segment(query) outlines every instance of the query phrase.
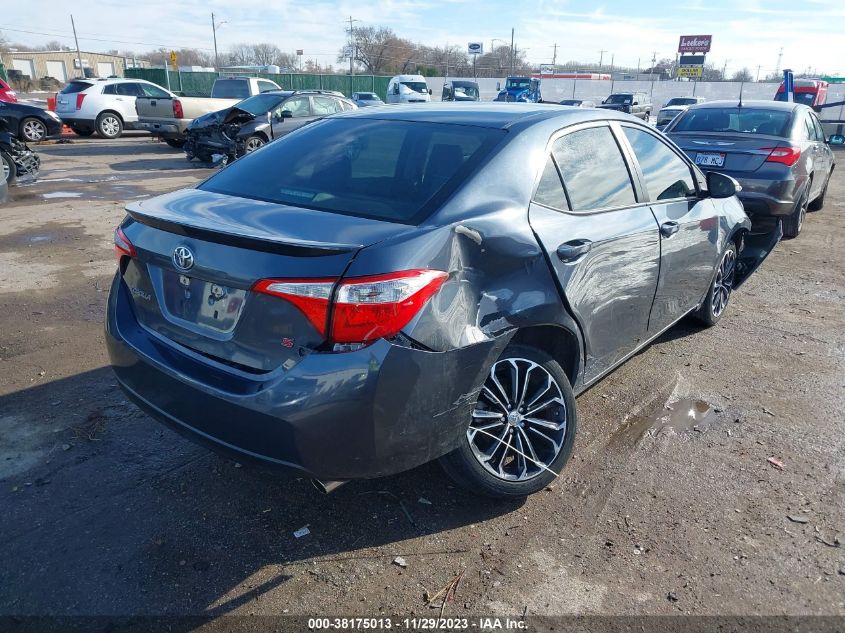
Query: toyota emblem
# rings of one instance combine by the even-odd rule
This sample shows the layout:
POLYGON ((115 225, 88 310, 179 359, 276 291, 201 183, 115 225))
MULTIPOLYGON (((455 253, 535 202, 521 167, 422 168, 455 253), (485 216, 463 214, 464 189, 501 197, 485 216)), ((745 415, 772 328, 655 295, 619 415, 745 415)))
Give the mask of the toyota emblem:
POLYGON ((172 260, 177 269, 185 271, 190 269, 194 264, 194 256, 191 250, 185 246, 178 246, 173 253, 172 260))

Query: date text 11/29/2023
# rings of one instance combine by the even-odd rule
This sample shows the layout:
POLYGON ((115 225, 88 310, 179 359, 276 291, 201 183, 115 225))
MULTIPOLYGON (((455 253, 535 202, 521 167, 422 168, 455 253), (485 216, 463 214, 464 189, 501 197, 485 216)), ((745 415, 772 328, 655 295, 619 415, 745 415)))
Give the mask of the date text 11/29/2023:
POLYGON ((473 630, 486 631, 509 630, 528 630, 527 622, 521 618, 479 617, 474 619, 466 618, 440 618, 434 617, 386 618, 349 617, 345 618, 309 618, 307 623, 308 629, 313 631, 326 630, 384 630, 399 629, 415 631, 436 630, 452 631, 457 630, 473 630))

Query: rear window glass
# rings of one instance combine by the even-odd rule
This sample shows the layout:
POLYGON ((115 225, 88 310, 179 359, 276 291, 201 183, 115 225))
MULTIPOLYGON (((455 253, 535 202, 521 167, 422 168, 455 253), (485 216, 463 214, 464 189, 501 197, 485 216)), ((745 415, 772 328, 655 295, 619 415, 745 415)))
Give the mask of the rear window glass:
POLYGON ((65 86, 60 92, 60 94, 72 94, 80 92, 85 90, 93 85, 93 83, 72 81, 65 86))
POLYGON ((672 132, 718 132, 752 134, 764 134, 784 137, 788 135, 791 121, 792 113, 788 111, 769 110, 757 108, 746 108, 729 107, 725 108, 707 108, 687 110, 675 123, 672 132))
POLYGON ((250 96, 249 87, 249 83, 247 80, 235 79, 219 79, 214 82, 212 90, 212 98, 233 99, 242 99, 250 96))
POLYGON ((324 120, 307 126, 239 160, 206 181, 199 188, 208 191, 356 216, 409 224, 418 224, 458 185, 505 134, 504 130, 434 123, 339 118, 324 120))

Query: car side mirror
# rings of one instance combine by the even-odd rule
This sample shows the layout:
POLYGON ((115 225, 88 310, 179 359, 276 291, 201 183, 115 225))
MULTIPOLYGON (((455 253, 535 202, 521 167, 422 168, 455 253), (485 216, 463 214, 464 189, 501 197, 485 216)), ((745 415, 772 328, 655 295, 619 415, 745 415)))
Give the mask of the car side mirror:
POLYGON ((433 94, 432 89, 428 89, 428 94, 431 95, 433 94))
POLYGON ((828 144, 833 145, 845 145, 845 136, 841 135, 831 135, 828 139, 828 144))
POLYGON ((743 189, 737 180, 723 173, 711 171, 706 174, 707 185, 709 194, 713 198, 719 199, 728 198, 735 195, 743 189))
POLYGON ((288 110, 282 110, 280 114, 280 119, 285 119, 294 117, 292 111, 288 110))
POLYGON ((497 81, 496 86, 496 90, 499 91, 501 90, 501 83, 497 81))
POLYGON ((633 105, 637 106, 635 105, 639 105, 639 102, 638 101, 634 101, 633 104, 633 105))

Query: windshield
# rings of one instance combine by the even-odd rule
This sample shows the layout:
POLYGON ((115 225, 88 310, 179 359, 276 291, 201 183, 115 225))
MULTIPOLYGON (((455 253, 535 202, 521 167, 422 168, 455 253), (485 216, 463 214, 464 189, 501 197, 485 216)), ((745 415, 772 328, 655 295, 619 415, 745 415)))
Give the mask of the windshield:
POLYGON ((792 112, 786 111, 729 107, 725 108, 713 108, 691 109, 680 115, 671 131, 676 132, 721 132, 747 134, 762 134, 785 137, 789 134, 792 112))
POLYGON ((463 86, 455 85, 454 90, 455 97, 460 98, 464 98, 477 99, 479 96, 479 92, 477 86, 463 86))
POLYGON ((564 100, 560 102, 561 105, 576 106, 580 105, 582 101, 578 100, 564 100))
POLYGON ((427 93, 428 90, 426 82, 404 81, 400 84, 405 86, 416 92, 421 93, 427 93))
POLYGON ((528 89, 531 81, 527 78, 508 78, 505 85, 506 90, 524 89, 528 89))
POLYGON ((237 108, 255 115, 267 113, 284 100, 284 95, 268 93, 264 93, 246 99, 236 104, 237 108))
POLYGON ((606 104, 619 104, 626 105, 631 104, 632 100, 632 96, 628 94, 613 94, 608 97, 604 102, 606 104))
POLYGON ((327 119, 300 129, 265 147, 262 151, 247 155, 216 174, 199 186, 202 190, 343 214, 416 225, 450 194, 505 134, 505 130, 415 121, 391 121, 356 118, 352 119, 327 119))
MULTIPOLYGON (((816 93, 808 93, 805 92, 801 93, 793 93, 793 98, 794 102, 810 106, 814 105, 816 93)), ((775 98, 776 101, 785 102, 786 100, 786 92, 778 92, 775 98)))
POLYGON ((694 98, 672 98, 667 102, 666 106, 677 106, 692 105, 697 103, 697 100, 694 98))
POLYGON ((358 99, 361 100, 380 100, 378 96, 374 93, 358 93, 358 99))

